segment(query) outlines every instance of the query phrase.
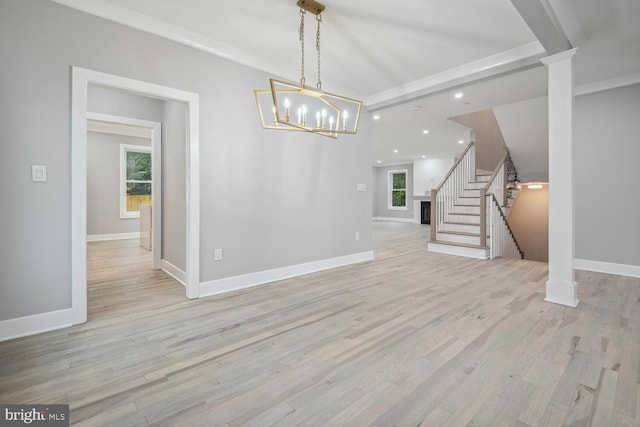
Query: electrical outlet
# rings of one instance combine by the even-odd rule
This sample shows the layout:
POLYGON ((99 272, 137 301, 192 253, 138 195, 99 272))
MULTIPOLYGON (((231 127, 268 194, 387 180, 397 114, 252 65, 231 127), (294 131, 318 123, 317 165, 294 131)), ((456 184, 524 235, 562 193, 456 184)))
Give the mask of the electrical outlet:
POLYGON ((218 248, 214 250, 214 261, 221 261, 223 258, 223 252, 221 248, 218 248))
POLYGON ((358 241, 360 240, 360 234, 359 232, 355 232, 355 240, 358 241))

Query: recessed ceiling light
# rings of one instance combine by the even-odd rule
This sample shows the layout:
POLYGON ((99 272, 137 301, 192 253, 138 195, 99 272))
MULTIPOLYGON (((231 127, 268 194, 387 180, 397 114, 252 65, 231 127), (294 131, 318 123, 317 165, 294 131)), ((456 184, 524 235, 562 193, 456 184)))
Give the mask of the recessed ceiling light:
POLYGON ((457 99, 459 99, 463 97, 464 96, 462 92, 458 92, 454 94, 454 97, 457 99))
POLYGON ((423 134, 428 134, 429 132, 428 128, 427 130, 426 128, 424 131, 423 129, 423 134))
POLYGON ((423 155, 421 156, 423 159, 427 157, 426 155, 423 155))
POLYGON ((459 140, 458 142, 459 144, 463 144, 464 142, 464 140, 459 140))
POLYGON ((398 153, 398 150, 396 149, 392 152, 397 153, 398 153))
POLYGON ((373 115, 373 120, 378 120, 380 119, 380 115, 376 114, 377 115, 373 115))
POLYGON ((380 164, 381 162, 381 160, 377 160, 377 163, 380 164))
POLYGON ((419 105, 415 105, 417 106, 413 106, 412 109, 413 111, 417 111, 421 109, 422 107, 419 105))

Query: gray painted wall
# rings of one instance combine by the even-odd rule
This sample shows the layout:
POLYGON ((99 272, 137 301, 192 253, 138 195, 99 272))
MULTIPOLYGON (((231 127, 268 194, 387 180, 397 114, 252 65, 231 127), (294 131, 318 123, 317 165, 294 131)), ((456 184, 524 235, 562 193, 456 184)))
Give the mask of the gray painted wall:
POLYGON ((162 122, 164 101, 131 93, 126 91, 94 84, 90 84, 88 88, 87 111, 125 117, 158 122, 162 122))
POLYGON ((162 258, 184 271, 186 270, 186 195, 187 191, 186 180, 186 105, 180 102, 172 101, 165 101, 163 106, 162 137, 162 258))
POLYGON ((383 167, 374 167, 374 176, 376 192, 374 196, 374 208, 373 217, 394 218, 402 218, 413 219, 413 164, 408 164, 383 167), (388 176, 389 171, 394 170, 407 170, 407 210, 388 210, 388 193, 389 189, 388 176))
POLYGON ((0 270, 3 274, 0 289, 0 321, 71 307, 70 270, 70 103, 71 65, 78 66, 198 93, 200 97, 201 233, 201 281, 206 281, 372 250, 370 192, 356 193, 356 183, 371 184, 371 118, 363 113, 358 135, 341 137, 338 142, 313 134, 263 130, 259 125, 252 89, 269 87, 266 73, 44 0, 3 0, 0 4, 0 51, 3 55, 0 79, 0 197, 4 202, 0 214, 0 270), (30 166, 48 165, 48 183, 31 183, 30 166), (224 249, 224 261, 213 262, 214 247, 224 249), (360 231, 360 241, 354 241, 355 231, 360 231))
POLYGON ((575 257, 580 259, 640 266, 640 192, 637 188, 640 178, 640 84, 575 97, 574 138, 573 150, 575 189, 575 257))
POLYGON ((135 218, 120 219, 120 213, 119 187, 120 183, 120 144, 150 146, 150 139, 88 131, 87 140, 87 235, 127 233, 140 231, 139 219, 135 218))

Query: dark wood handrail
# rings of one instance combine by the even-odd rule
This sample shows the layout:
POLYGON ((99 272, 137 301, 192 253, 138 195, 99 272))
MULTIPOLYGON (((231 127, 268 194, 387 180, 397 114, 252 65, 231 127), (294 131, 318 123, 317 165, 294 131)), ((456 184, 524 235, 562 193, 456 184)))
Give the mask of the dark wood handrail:
POLYGON ((440 191, 441 188, 465 156, 470 149, 474 144, 472 140, 465 149, 461 156, 458 159, 450 169, 443 180, 441 182, 437 188, 435 189, 436 193, 440 191))
POLYGON ((494 202, 498 207, 498 210, 513 240, 520 255, 521 259, 524 259, 524 252, 522 251, 512 230, 508 223, 506 218, 500 207, 499 203, 497 199, 494 194, 490 193, 486 194, 490 196, 494 202))

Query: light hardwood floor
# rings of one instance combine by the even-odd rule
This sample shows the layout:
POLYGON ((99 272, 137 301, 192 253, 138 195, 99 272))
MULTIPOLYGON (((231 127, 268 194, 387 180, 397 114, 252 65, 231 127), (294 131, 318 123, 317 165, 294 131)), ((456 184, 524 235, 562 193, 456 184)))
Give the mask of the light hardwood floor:
POLYGON ((376 257, 374 261, 318 273, 244 291, 192 301, 185 300, 183 288, 160 272, 133 273, 148 255, 134 247, 115 249, 103 244, 90 245, 90 321, 85 325, 0 343, 0 403, 69 403, 72 423, 78 425, 287 426, 393 426, 640 426, 640 279, 578 271, 580 306, 573 309, 543 302, 547 264, 516 260, 483 261, 425 252, 425 226, 377 222, 374 226, 376 257), (105 262, 99 258, 112 252, 124 255, 105 262))

